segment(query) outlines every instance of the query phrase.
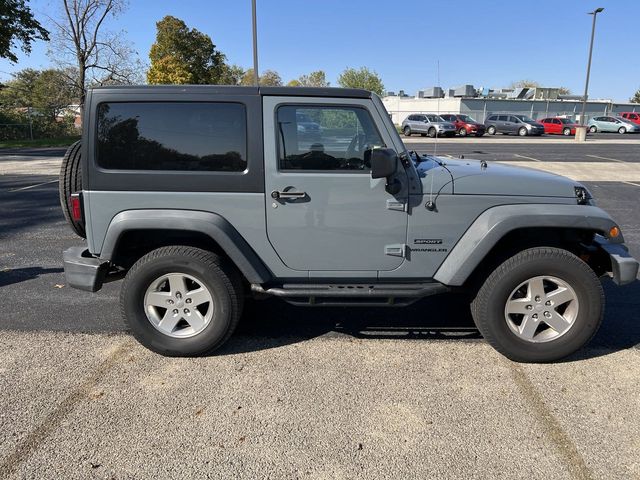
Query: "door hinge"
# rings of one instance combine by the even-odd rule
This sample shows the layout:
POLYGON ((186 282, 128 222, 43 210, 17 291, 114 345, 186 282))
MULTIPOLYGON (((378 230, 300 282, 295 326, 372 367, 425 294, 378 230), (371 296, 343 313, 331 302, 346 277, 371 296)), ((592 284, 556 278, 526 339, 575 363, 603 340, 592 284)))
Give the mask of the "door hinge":
POLYGON ((405 244, 394 244, 392 245, 386 245, 385 248, 385 255, 394 256, 405 258, 406 256, 407 245, 405 244))
POLYGON ((406 211, 406 207, 407 203, 406 202, 389 199, 386 202, 386 207, 388 210, 401 211, 406 211))

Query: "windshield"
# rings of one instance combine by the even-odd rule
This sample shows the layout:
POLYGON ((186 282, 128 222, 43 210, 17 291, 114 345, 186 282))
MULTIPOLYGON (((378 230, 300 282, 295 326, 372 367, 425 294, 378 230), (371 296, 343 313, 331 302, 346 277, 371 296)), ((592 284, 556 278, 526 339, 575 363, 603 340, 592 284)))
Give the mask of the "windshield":
POLYGON ((565 124, 569 125, 574 123, 574 121, 570 119, 564 118, 560 118, 559 120, 564 124, 565 124))
POLYGON ((458 117, 461 121, 469 123, 478 123, 472 117, 465 115, 459 115, 458 117))
POLYGON ((432 122, 445 122, 445 120, 441 117, 437 115, 435 115, 431 114, 433 115, 428 115, 426 116, 429 121, 432 122))
POLYGON ((536 123, 535 120, 534 120, 529 117, 525 115, 515 115, 515 117, 516 117, 524 122, 529 123, 536 123))

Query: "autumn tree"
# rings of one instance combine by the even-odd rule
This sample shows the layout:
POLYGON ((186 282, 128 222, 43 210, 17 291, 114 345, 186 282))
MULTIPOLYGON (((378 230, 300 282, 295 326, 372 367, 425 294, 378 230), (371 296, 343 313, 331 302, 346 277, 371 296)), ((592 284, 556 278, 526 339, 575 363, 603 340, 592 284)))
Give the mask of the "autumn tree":
POLYGON ((380 95, 382 95, 384 91, 384 85, 379 75, 374 71, 370 71, 367 67, 362 67, 358 69, 348 68, 343 71, 338 78, 338 83, 341 87, 350 88, 358 88, 368 90, 380 95))
MULTIPOLYGON (((259 77, 259 82, 260 86, 283 86, 282 80, 280 76, 276 71, 272 70, 265 70, 259 77)), ((246 86, 254 86, 255 83, 253 69, 248 69, 244 74, 241 80, 240 84, 246 86)))
POLYGON ((326 79, 326 75, 324 71, 318 70, 319 71, 314 71, 306 75, 301 75, 298 79, 299 86, 310 87, 329 87, 330 83, 326 79))
POLYGON ((0 0, 0 58, 5 58, 14 63, 18 61, 15 49, 19 46, 24 53, 30 53, 32 42, 39 40, 48 40, 49 36, 48 32, 34 17, 30 9, 25 0, 0 0))
POLYGON ((208 84, 231 83, 237 80, 240 75, 240 67, 226 67, 225 62, 225 56, 218 50, 210 37, 194 28, 190 29, 183 20, 170 16, 166 16, 156 24, 157 28, 156 41, 151 47, 149 55, 151 62, 147 75, 147 82, 154 84, 208 84))
POLYGON ((140 79, 140 65, 135 51, 125 42, 123 32, 113 32, 106 29, 107 22, 123 11, 126 5, 126 0, 61 0, 63 14, 58 18, 50 18, 54 26, 49 54, 53 61, 67 74, 72 87, 78 91, 79 103, 83 107, 87 88, 92 85, 137 83, 140 79))

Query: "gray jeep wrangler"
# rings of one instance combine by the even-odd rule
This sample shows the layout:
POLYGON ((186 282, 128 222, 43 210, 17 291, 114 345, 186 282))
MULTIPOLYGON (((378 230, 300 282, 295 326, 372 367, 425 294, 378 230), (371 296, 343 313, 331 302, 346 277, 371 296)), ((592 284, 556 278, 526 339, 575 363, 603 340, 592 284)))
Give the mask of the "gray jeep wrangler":
POLYGON ((425 296, 456 290, 468 292, 473 317, 480 332, 499 352, 516 361, 550 362, 575 352, 595 335, 603 316, 604 296, 599 277, 609 274, 619 286, 635 280, 639 264, 627 252, 620 229, 607 213, 596 206, 586 188, 573 180, 542 172, 471 160, 421 156, 406 149, 379 98, 368 91, 349 89, 194 86, 95 87, 87 96, 82 141, 68 149, 61 171, 61 204, 70 224, 88 243, 63 252, 67 284, 94 293, 107 281, 124 277, 120 300, 122 313, 135 337, 145 346, 164 355, 187 356, 211 353, 229 338, 240 319, 245 298, 275 296, 297 305, 404 306, 425 296))

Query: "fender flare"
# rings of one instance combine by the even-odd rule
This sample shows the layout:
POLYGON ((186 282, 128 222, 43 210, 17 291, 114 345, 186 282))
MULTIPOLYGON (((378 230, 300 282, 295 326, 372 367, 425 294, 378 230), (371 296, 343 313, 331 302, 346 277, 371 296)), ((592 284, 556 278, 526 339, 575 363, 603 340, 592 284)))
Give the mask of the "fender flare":
POLYGON ((236 229, 223 217, 217 214, 209 212, 186 210, 158 209, 141 209, 120 212, 112 219, 108 227, 100 254, 101 259, 108 261, 112 259, 119 240, 125 232, 133 230, 159 229, 193 231, 205 234, 215 241, 228 256, 250 283, 262 284, 267 282, 273 277, 262 261, 236 229))
MULTIPOLYGON (((493 207, 483 212, 471 225, 460 239, 435 273, 434 280, 449 286, 461 286, 490 251, 507 233, 521 228, 540 227, 552 227, 591 230, 607 237, 610 228, 617 225, 606 212, 596 206, 552 204, 531 204, 527 205, 506 205, 493 207)), ((622 234, 610 242, 623 243, 622 234)))

